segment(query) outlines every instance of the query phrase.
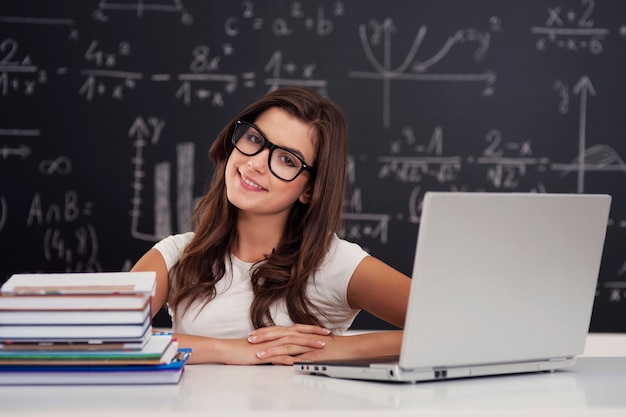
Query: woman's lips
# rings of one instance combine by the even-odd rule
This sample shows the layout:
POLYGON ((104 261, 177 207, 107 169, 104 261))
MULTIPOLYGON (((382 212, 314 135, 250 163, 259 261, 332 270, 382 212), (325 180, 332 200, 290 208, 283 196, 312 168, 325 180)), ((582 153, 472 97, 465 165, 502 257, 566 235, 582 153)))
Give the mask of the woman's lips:
POLYGON ((249 187, 259 190, 265 190, 265 189, 255 182, 240 172, 240 178, 242 183, 249 187))

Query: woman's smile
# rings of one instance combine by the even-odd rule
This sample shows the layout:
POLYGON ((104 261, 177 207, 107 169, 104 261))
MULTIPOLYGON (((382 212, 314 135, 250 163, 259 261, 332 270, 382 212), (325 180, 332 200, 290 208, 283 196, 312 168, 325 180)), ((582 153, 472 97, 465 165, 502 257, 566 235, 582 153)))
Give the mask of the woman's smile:
POLYGON ((252 189, 266 191, 266 189, 261 186, 248 177, 243 174, 243 173, 239 172, 240 179, 242 184, 245 188, 254 188, 252 189))

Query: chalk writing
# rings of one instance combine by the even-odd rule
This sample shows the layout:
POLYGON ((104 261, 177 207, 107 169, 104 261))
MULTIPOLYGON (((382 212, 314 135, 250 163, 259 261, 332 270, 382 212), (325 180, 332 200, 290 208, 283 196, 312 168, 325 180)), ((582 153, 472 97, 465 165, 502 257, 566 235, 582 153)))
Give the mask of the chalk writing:
POLYGON ((269 19, 263 17, 259 13, 259 5, 249 0, 241 2, 241 16, 229 16, 224 23, 224 32, 231 37, 235 37, 239 36, 244 28, 248 28, 254 31, 261 31, 266 28, 270 29, 272 34, 277 37, 290 37, 295 36, 297 32, 297 28, 304 28, 307 32, 312 32, 321 37, 333 34, 334 24, 332 18, 342 17, 345 13, 345 7, 343 2, 337 1, 330 7, 330 12, 323 6, 314 7, 312 13, 307 12, 308 6, 307 2, 297 1, 291 2, 286 17, 276 17, 269 19))
POLYGON ((128 132, 128 136, 132 138, 135 153, 130 162, 134 165, 133 179, 131 185, 133 192, 131 203, 131 227, 130 234, 137 239, 152 241, 156 241, 175 232, 182 232, 190 230, 189 220, 195 205, 193 194, 194 177, 193 164, 195 152, 195 147, 193 143, 180 143, 176 145, 177 164, 176 187, 177 194, 176 209, 178 224, 175 230, 173 226, 174 211, 171 202, 172 187, 171 180, 171 163, 167 161, 162 161, 155 164, 153 173, 154 193, 154 201, 153 206, 154 222, 153 231, 142 231, 139 225, 144 212, 143 208, 148 202, 143 198, 146 180, 150 178, 150 173, 146 170, 145 154, 149 145, 157 146, 165 126, 165 121, 156 117, 148 117, 147 120, 141 117, 137 117, 128 132))
POLYGON ((398 32, 392 19, 386 19, 381 22, 373 20, 369 25, 359 25, 359 35, 363 50, 375 72, 350 71, 349 76, 354 78, 373 79, 381 79, 383 84, 383 125, 389 128, 391 111, 391 80, 439 82, 480 82, 485 84, 481 94, 488 97, 493 94, 496 75, 487 69, 482 73, 426 73, 429 69, 446 57, 454 45, 474 43, 478 45, 473 54, 473 60, 483 60, 488 51, 491 37, 490 32, 482 32, 475 29, 463 29, 459 30, 447 40, 437 53, 430 57, 418 60, 417 56, 421 46, 425 40, 428 29, 426 25, 421 25, 408 52, 401 63, 394 68, 391 63, 392 51, 392 33, 398 32), (382 61, 376 57, 373 47, 382 44, 382 61))
POLYGON ((560 6, 554 6, 547 9, 548 16, 544 26, 536 27, 531 27, 531 33, 537 35, 536 49, 540 51, 546 51, 550 45, 552 46, 574 52, 585 49, 595 55, 602 53, 603 47, 602 41, 610 34, 609 29, 603 28, 594 28, 594 23, 591 18, 595 7, 595 1, 591 0, 582 0, 580 3, 581 9, 569 8, 565 10, 560 6))
POLYGON ((191 25, 193 22, 193 16, 185 9, 181 0, 172 0, 168 2, 154 2, 138 0, 133 4, 133 2, 118 2, 106 0, 100 0, 97 9, 91 14, 94 20, 105 23, 110 20, 110 14, 115 11, 120 12, 133 12, 139 18, 143 17, 145 13, 159 12, 166 13, 175 13, 180 15, 181 22, 186 25, 191 25))
POLYGON ((80 74, 86 76, 86 80, 79 90, 79 94, 85 97, 88 102, 93 101, 94 97, 107 95, 116 100, 122 100, 124 97, 125 90, 134 89, 137 81, 143 79, 143 74, 138 72, 121 71, 113 69, 117 67, 119 58, 125 56, 131 56, 131 45, 127 42, 120 42, 117 52, 106 52, 99 47, 98 41, 94 40, 90 44, 84 54, 84 58, 87 63, 93 63, 98 68, 92 69, 81 69, 80 74))
POLYGON ((47 83, 48 79, 47 71, 41 69, 32 62, 32 58, 28 55, 18 55, 19 44, 17 40, 9 38, 0 41, 0 93, 3 97, 13 92, 28 95, 33 95, 37 86, 47 83))

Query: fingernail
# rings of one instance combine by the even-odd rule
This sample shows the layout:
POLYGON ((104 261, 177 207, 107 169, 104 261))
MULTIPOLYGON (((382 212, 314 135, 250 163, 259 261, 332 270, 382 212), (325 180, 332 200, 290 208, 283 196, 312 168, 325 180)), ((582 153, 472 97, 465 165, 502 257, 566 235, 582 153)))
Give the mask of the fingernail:
POLYGON ((260 351, 256 353, 256 356, 259 358, 261 358, 265 356, 266 355, 266 351, 260 351))
POLYGON ((249 336, 247 340, 252 343, 253 342, 257 341, 258 337, 256 336, 249 336))
POLYGON ((323 347, 323 345, 324 347, 326 343, 323 341, 318 341, 320 340, 316 341, 317 344, 323 347))
POLYGON ((326 333, 326 334, 330 334, 331 332, 332 331, 328 329, 324 329, 326 333))

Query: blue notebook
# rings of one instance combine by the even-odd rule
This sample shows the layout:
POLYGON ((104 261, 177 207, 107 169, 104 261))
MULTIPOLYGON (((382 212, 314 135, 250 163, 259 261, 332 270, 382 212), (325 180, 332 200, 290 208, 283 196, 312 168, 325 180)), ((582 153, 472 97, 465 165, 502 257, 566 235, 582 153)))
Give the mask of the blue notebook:
POLYGON ((68 366, 58 365, 36 366, 20 365, 12 366, 6 365, 0 366, 0 385, 122 385, 151 384, 176 384, 180 381, 185 365, 191 354, 191 349, 179 349, 177 357, 168 364, 154 365, 109 365, 87 366, 68 366))

